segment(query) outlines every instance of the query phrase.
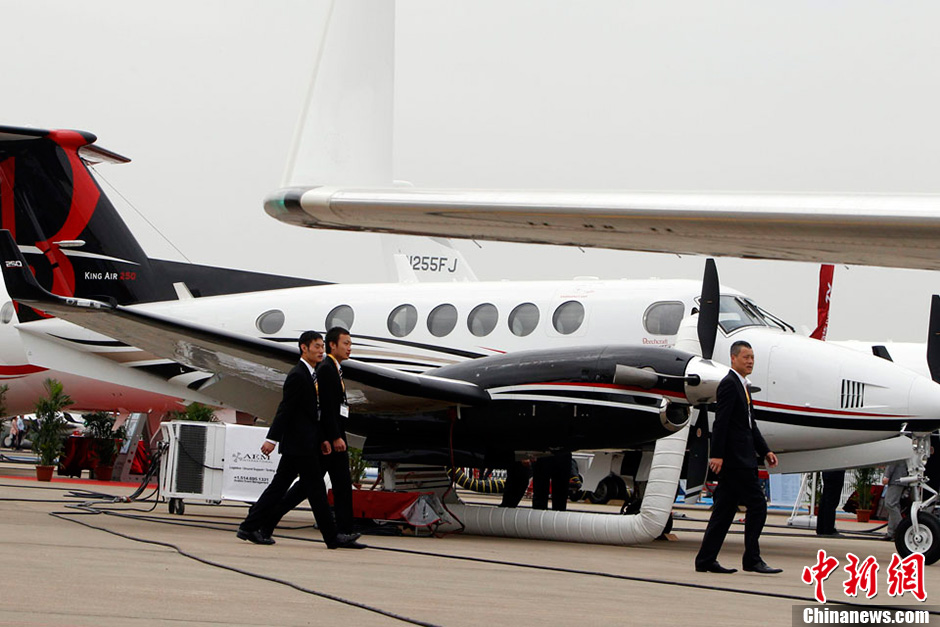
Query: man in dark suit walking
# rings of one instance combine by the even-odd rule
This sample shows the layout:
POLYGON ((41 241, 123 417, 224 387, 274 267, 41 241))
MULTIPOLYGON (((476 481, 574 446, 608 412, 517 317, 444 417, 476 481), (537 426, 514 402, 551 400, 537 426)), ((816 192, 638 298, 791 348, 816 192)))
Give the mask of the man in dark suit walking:
POLYGON ((326 356, 317 368, 317 375, 320 382, 321 423, 323 427, 323 435, 333 448, 330 455, 321 455, 320 460, 325 471, 329 474, 333 492, 334 510, 338 530, 345 534, 353 534, 352 488, 345 425, 349 415, 349 408, 342 373, 341 363, 350 357, 352 345, 351 337, 347 329, 340 327, 333 327, 326 332, 326 356))
POLYGON ((711 442, 711 456, 708 466, 719 476, 712 513, 703 538, 702 545, 695 559, 695 568, 697 572, 734 573, 736 569, 722 567, 716 560, 740 502, 747 507, 745 525, 745 549, 742 564, 745 571, 769 574, 781 573, 782 569, 769 567, 760 556, 759 537, 766 518, 767 509, 765 496, 758 479, 758 459, 765 459, 769 468, 777 465, 777 457, 769 449, 756 424, 746 378, 753 370, 754 354, 750 343, 739 341, 732 344, 731 351, 732 370, 720 383, 717 392, 717 409, 711 442))
POLYGON ((298 340, 302 359, 288 373, 283 386, 283 396, 261 450, 266 456, 274 450, 275 443, 279 443, 280 461, 274 477, 239 527, 236 537, 258 544, 274 544, 273 538, 262 530, 272 528, 270 521, 279 504, 295 478, 299 477, 324 540, 328 548, 344 548, 355 543, 354 538, 338 533, 328 504, 319 455, 328 455, 331 449, 321 434, 318 419, 317 381, 314 367, 323 351, 323 337, 318 333, 306 330, 298 340))

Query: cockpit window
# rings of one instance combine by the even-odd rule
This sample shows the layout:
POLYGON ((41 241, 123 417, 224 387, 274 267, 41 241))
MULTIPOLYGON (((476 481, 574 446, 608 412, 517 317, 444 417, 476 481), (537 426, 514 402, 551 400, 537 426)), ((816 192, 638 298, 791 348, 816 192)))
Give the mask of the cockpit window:
POLYGON ((726 334, 740 328, 752 326, 768 326, 753 304, 734 296, 721 295, 719 302, 719 325, 726 334))
POLYGON ((719 303, 719 325, 726 334, 740 328, 758 326, 775 327, 788 332, 795 332, 794 327, 772 314, 761 308, 748 298, 729 295, 721 295, 719 303))
POLYGON ((795 332, 795 328, 793 326, 755 304, 749 299, 743 299, 747 304, 763 318, 767 326, 775 326, 785 331, 795 332))
POLYGON ((678 331, 681 322, 683 318, 685 307, 682 302, 656 302, 649 306, 646 311, 643 318, 644 329, 650 334, 663 335, 675 335, 678 331))

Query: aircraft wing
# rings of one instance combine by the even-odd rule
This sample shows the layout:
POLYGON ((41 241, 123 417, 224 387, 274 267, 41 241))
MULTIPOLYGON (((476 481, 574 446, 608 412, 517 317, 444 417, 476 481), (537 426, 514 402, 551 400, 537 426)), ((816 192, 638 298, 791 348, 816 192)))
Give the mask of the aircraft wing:
MULTIPOLYGON (((49 293, 35 280, 9 231, 0 230, 0 255, 4 279, 11 298, 35 307, 62 319, 166 359, 228 379, 228 386, 233 381, 264 390, 279 391, 286 375, 299 359, 298 348, 259 338, 226 332, 148 311, 140 306, 123 306, 94 300, 59 296, 49 293)), ((473 383, 398 371, 376 365, 347 360, 343 365, 345 379, 364 388, 368 387, 383 393, 455 404, 478 405, 489 401, 489 393, 473 383)))
POLYGON ((265 211, 282 222, 313 228, 380 232, 630 250, 940 270, 940 195, 868 195, 622 192, 501 191, 403 188, 399 189, 369 189, 308 187, 281 189, 265 198, 265 211))

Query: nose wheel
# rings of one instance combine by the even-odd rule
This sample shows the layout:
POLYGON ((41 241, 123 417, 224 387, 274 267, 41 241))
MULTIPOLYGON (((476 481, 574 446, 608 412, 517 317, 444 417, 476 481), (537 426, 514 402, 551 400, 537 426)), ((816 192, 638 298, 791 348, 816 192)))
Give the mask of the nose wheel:
POLYGON ((936 514, 937 493, 928 485, 924 467, 930 451, 930 434, 909 434, 912 439, 914 452, 908 463, 909 476, 900 481, 910 486, 913 500, 909 517, 902 520, 895 532, 895 544, 898 554, 903 558, 915 553, 920 553, 924 555, 925 564, 932 564, 940 560, 940 521, 936 514), (924 491, 933 493, 924 501, 924 491))
POLYGON ((925 564, 934 564, 940 557, 940 522, 934 514, 922 511, 918 513, 918 524, 914 526, 911 518, 904 519, 898 526, 895 537, 895 545, 899 556, 906 557, 914 553, 920 553, 924 555, 925 564))

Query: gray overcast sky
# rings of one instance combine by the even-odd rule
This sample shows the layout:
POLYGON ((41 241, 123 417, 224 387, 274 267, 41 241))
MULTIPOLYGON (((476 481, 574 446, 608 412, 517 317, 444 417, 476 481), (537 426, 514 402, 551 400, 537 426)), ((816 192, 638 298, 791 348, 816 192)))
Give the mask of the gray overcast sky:
MULTIPOLYGON (((940 42, 935 33, 940 7, 931 2, 813 1, 755 2, 495 1, 398 0, 394 176, 422 186, 613 189, 883 192, 939 192, 940 110, 940 42)), ((283 226, 262 213, 261 198, 279 185, 312 67, 324 2, 228 0, 148 3, 2 0, 2 124, 78 128, 96 133, 101 145, 133 158, 131 165, 99 167, 99 172, 191 261, 337 280, 368 281, 387 277, 372 236, 329 234, 283 226), (324 248, 342 252, 349 265, 322 264, 324 248)), ((936 273, 838 267, 830 337, 923 341, 930 294, 940 289, 936 273)), ((457 243, 481 278, 701 277, 702 258, 528 247, 516 245, 457 243)), ((763 306, 799 326, 815 326, 816 265, 720 259, 722 281, 753 296, 763 306)), ((124 212, 147 250, 156 256, 181 258, 154 229, 131 211, 124 212)), ((105 186, 122 211, 128 208, 105 186)))

